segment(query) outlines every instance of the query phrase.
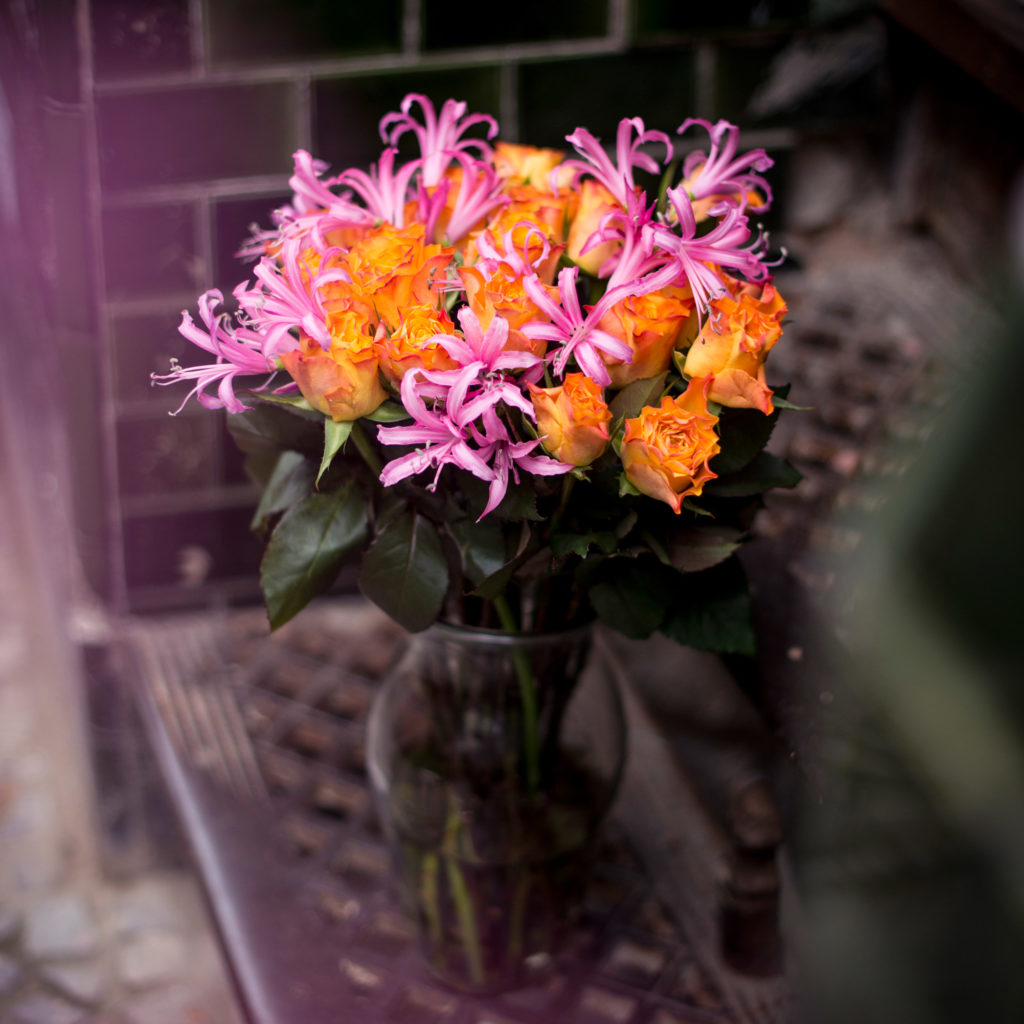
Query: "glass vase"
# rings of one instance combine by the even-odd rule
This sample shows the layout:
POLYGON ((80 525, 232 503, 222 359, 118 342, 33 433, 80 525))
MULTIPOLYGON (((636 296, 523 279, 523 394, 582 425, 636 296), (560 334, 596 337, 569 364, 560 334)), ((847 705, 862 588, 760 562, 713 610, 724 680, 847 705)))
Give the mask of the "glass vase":
POLYGON ((460 990, 494 993, 523 982, 528 966, 551 958, 579 900, 598 829, 617 790, 625 755, 625 732, 620 697, 607 653, 595 650, 590 626, 556 634, 521 634, 437 624, 413 638, 406 656, 382 686, 371 709, 367 739, 368 767, 378 810, 392 849, 399 895, 417 930, 426 964, 437 977, 460 990))

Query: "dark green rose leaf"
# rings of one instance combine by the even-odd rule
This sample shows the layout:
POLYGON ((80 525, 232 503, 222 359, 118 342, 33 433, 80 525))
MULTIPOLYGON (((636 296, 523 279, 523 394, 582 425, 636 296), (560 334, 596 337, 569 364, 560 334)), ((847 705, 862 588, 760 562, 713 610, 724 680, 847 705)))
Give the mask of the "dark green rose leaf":
MULTIPOLYGON (((780 414, 781 407, 777 407, 771 415, 765 416, 760 410, 724 408, 721 413, 718 426, 721 450, 711 461, 711 468, 720 476, 728 475, 744 467, 762 450, 768 441, 780 414)), ((790 389, 787 385, 775 390, 775 398, 784 399, 790 389)))
POLYGON ((722 476, 708 483, 705 490, 708 495, 714 497, 742 497, 754 495, 776 487, 791 488, 800 482, 802 474, 786 460, 767 452, 762 451, 741 469, 726 476, 722 476))
POLYGON ((604 561, 599 581, 589 590, 589 599, 595 611, 604 623, 631 638, 646 638, 663 624, 672 596, 671 581, 676 574, 651 556, 634 558, 611 558, 604 561))
POLYGON ((680 644, 707 651, 752 656, 757 652, 752 622, 752 604, 744 571, 735 556, 719 565, 701 572, 679 575, 672 601, 659 630, 680 644))
POLYGON ((464 518, 448 523, 448 528, 460 551, 464 573, 468 581, 475 586, 501 569, 507 561, 505 536, 501 524, 489 516, 479 522, 464 518))
POLYGON ((261 564, 261 584, 272 628, 276 629, 290 619, 333 582, 346 556, 363 544, 366 536, 366 513, 362 493, 353 481, 334 491, 310 494, 292 507, 281 519, 271 536, 261 564))
POLYGON ((406 409, 398 402, 389 400, 384 402, 373 412, 366 415, 362 418, 377 423, 389 423, 412 418, 406 409))
POLYGON ((743 533, 734 527, 712 523, 680 527, 668 536, 663 545, 663 549, 670 563, 682 572, 699 572, 710 568, 726 560, 737 550, 742 541, 743 533))
POLYGON ((365 554, 360 571, 359 586, 363 593, 403 627, 412 632, 420 631, 435 621, 439 613, 447 590, 449 577, 448 566, 437 527, 428 519, 410 508, 387 522, 365 554))
POLYGON ((305 457, 295 451, 285 451, 279 455, 265 483, 261 499, 249 527, 255 531, 262 531, 271 517, 286 510, 313 492, 314 486, 312 466, 305 457))
POLYGON ((318 413, 312 418, 284 406, 269 404, 261 404, 252 409, 227 416, 228 427, 236 443, 244 452, 256 455, 270 451, 292 450, 318 456, 322 448, 323 438, 322 416, 318 413))
POLYGON ((337 422, 329 418, 324 419, 324 443, 323 454, 316 480, 318 486, 324 474, 329 468, 334 457, 348 439, 352 431, 353 424, 349 421, 337 422))
POLYGON ((710 462, 710 466, 720 477, 728 475, 741 469, 754 459, 768 441, 779 415, 778 409, 768 417, 757 409, 722 409, 718 427, 721 450, 710 462))
POLYGON ((313 420, 323 419, 323 414, 313 408, 302 395, 280 395, 269 392, 249 391, 246 396, 262 402, 284 407, 297 414, 313 420))
POLYGON ((597 531, 585 534, 577 533, 561 532, 551 535, 551 548, 556 557, 565 557, 572 554, 585 558, 592 546, 596 546, 599 550, 606 554, 614 552, 618 544, 618 539, 614 531, 597 531))
POLYGON ((610 404, 613 426, 611 432, 616 433, 625 420, 636 417, 644 406, 659 404, 668 374, 664 372, 654 377, 638 380, 629 384, 618 393, 610 404))

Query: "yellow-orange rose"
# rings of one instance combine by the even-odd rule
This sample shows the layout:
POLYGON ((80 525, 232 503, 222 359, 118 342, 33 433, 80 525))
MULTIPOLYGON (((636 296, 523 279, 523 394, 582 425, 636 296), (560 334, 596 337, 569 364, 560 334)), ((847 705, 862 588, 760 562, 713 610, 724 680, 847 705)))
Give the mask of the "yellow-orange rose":
POLYGON ((707 464, 721 449, 715 430, 719 418, 707 410, 707 395, 711 380, 692 379, 685 393, 675 398, 664 396, 659 407, 646 406, 636 418, 626 420, 621 456, 626 477, 642 493, 668 503, 678 515, 685 497, 699 495, 707 482, 717 476, 707 464))
POLYGON ((633 360, 629 364, 609 358, 605 359, 613 387, 620 388, 636 380, 655 376, 667 369, 682 326, 687 320, 694 306, 692 299, 685 300, 676 295, 653 293, 648 295, 627 297, 614 305, 600 320, 599 327, 626 343, 633 350, 633 360))
POLYGON ((587 273, 596 275, 601 267, 622 245, 619 241, 604 242, 584 253, 582 251, 592 234, 600 228, 602 219, 609 214, 622 208, 611 192, 602 184, 592 179, 587 179, 582 183, 577 211, 571 223, 567 244, 567 256, 587 273))
POLYGON ((473 266, 479 259, 477 240, 481 234, 487 236, 492 246, 500 251, 504 248, 506 233, 511 232, 511 244, 520 256, 525 255, 531 264, 536 264, 542 255, 545 239, 548 244, 548 255, 536 268, 536 273, 545 284, 550 284, 554 278, 560 256, 565 247, 563 240, 565 222, 575 204, 575 194, 564 190, 559 196, 546 194, 531 186, 518 186, 505 190, 511 202, 493 215, 483 232, 475 232, 465 251, 465 263, 473 266))
POLYGON ((389 335, 381 327, 375 340, 375 347, 380 359, 381 369, 390 382, 397 386, 406 372, 414 368, 424 368, 430 370, 443 370, 454 369, 457 365, 444 348, 435 341, 437 335, 454 333, 454 324, 445 312, 429 305, 413 305, 403 308, 401 324, 398 329, 389 335))
POLYGON ((568 373, 560 387, 544 388, 529 384, 532 402, 537 415, 537 426, 544 448, 556 459, 580 467, 589 465, 603 453, 609 440, 608 423, 612 417, 599 385, 583 373, 568 373))
POLYGON ((443 275, 453 256, 452 249, 424 242, 424 226, 416 222, 400 230, 385 222, 358 242, 343 258, 343 266, 352 279, 353 291, 360 293, 372 304, 380 321, 393 331, 398 329, 402 318, 401 307, 411 304, 431 304, 437 297, 434 291, 435 280, 443 275))
MULTIPOLYGON (((507 264, 500 264, 496 271, 487 279, 476 267, 462 267, 459 271, 466 294, 467 303, 480 322, 482 328, 486 331, 496 314, 509 323, 509 332, 505 348, 511 350, 532 352, 536 355, 543 355, 547 344, 542 340, 529 338, 520 329, 527 322, 549 319, 536 305, 526 292, 522 281, 507 264)), ((544 285, 554 300, 558 299, 557 289, 544 285)))
POLYGON ((773 285, 754 286, 744 283, 734 295, 721 297, 713 301, 707 321, 687 354, 683 372, 696 377, 714 376, 708 398, 726 407, 758 409, 767 415, 773 412, 772 392, 765 383, 765 361, 770 350, 782 334, 781 321, 788 309, 773 285))
POLYGON ((515 184, 531 184, 540 189, 550 190, 549 182, 551 173, 562 161, 565 155, 563 151, 507 143, 498 141, 494 147, 493 165, 500 177, 508 179, 515 184))
POLYGON ((300 337, 300 347, 281 356, 282 363, 312 407, 338 421, 351 421, 373 412, 387 397, 379 379, 378 362, 371 339, 352 324, 346 323, 342 325, 331 323, 332 334, 336 334, 329 351, 324 351, 320 345, 303 333, 300 337))

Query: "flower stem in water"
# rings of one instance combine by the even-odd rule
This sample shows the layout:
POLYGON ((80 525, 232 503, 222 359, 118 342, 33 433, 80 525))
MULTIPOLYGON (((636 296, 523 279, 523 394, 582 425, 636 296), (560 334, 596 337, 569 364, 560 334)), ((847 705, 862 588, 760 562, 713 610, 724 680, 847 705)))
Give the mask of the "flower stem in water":
MULTIPOLYGON (((530 792, 536 792, 539 787, 539 750, 537 729, 538 721, 536 694, 533 677, 525 651, 520 648, 516 648, 511 652, 518 681, 523 713, 523 748, 525 773, 527 787, 530 792)), ((517 632, 517 626, 506 598, 503 594, 495 598, 493 602, 503 628, 512 633, 517 632)))

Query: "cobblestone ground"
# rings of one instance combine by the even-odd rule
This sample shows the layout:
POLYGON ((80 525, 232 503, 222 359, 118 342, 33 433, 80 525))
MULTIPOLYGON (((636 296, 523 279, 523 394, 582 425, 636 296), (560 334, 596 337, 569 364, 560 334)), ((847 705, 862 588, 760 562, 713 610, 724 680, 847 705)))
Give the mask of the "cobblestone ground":
POLYGON ((185 870, 139 870, 128 880, 106 878, 99 855, 86 742, 79 707, 81 695, 71 648, 39 571, 39 546, 14 502, 14 471, 6 452, 0 418, 0 1024, 237 1024, 239 1018, 193 877, 185 870))

